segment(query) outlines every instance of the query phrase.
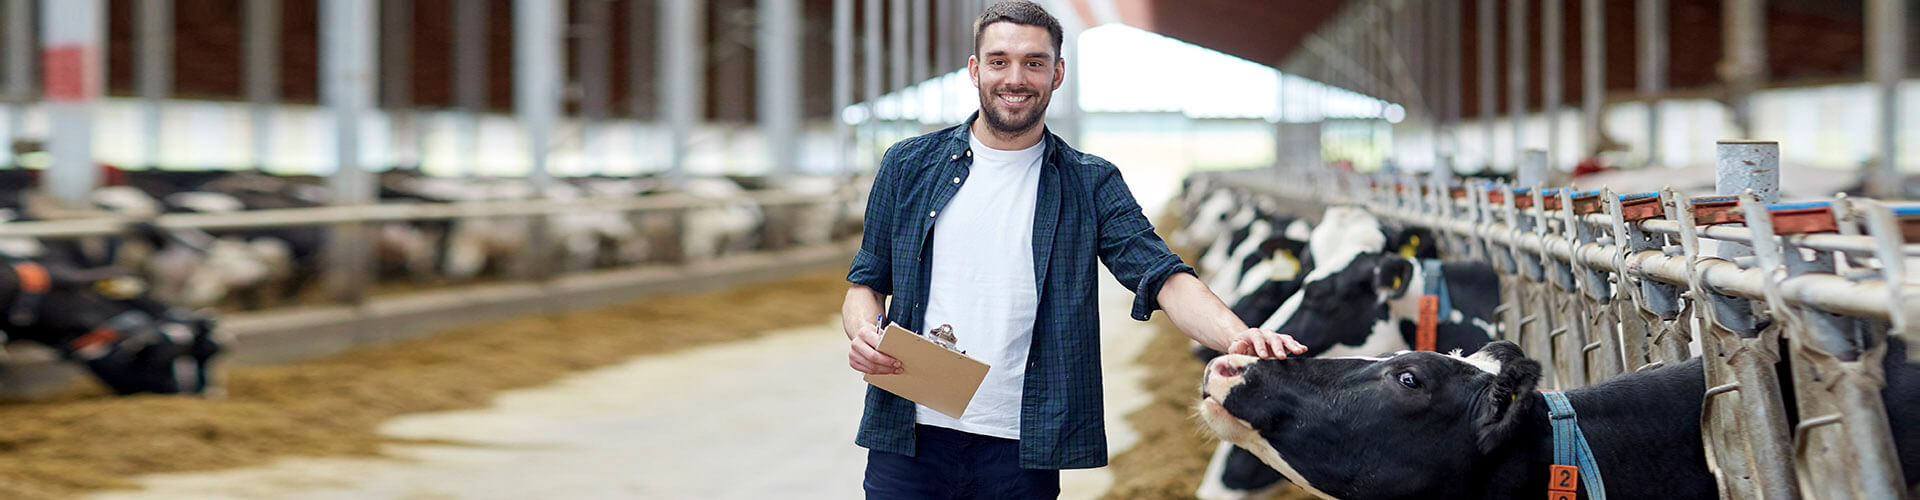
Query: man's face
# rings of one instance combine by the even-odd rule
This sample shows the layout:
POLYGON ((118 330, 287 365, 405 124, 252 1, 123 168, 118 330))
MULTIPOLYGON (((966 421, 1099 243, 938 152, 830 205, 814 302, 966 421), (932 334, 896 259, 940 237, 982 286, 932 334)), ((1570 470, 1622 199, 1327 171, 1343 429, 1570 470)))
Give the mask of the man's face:
POLYGON ((983 29, 977 54, 969 59, 969 72, 979 92, 982 115, 994 131, 1011 135, 1024 133, 1039 125, 1049 104, 1052 91, 1058 88, 1063 78, 1063 62, 1053 51, 1050 36, 1045 28, 997 21, 983 29))

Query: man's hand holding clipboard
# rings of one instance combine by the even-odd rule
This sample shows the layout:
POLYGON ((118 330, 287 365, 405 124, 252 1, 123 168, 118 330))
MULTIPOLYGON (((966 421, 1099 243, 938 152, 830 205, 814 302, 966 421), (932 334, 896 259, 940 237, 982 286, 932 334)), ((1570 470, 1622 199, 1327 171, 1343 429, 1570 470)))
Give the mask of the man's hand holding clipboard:
POLYGON ((896 324, 890 324, 874 346, 876 354, 894 359, 899 368, 891 373, 866 371, 865 381, 875 386, 933 409, 954 418, 960 418, 987 373, 989 366, 960 352, 907 330, 896 324))

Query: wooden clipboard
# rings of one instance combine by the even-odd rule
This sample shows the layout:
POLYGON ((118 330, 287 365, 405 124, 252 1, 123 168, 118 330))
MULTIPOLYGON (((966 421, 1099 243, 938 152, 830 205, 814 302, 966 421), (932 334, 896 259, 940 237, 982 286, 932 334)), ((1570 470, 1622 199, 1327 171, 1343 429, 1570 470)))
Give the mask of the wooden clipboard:
POLYGON ((878 350, 899 360, 902 367, 902 374, 880 375, 868 374, 863 378, 868 383, 957 419, 961 417, 988 371, 988 365, 963 354, 941 346, 896 324, 890 324, 883 334, 878 350))

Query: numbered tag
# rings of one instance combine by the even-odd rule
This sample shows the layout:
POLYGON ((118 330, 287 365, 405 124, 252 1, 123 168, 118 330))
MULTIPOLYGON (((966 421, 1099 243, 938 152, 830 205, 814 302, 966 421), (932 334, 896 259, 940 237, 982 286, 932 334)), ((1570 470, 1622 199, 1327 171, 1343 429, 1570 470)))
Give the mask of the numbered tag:
MULTIPOLYGON (((1577 491, 1579 478, 1579 470, 1577 466, 1561 465, 1552 465, 1550 469, 1549 490, 1555 492, 1566 492, 1568 496, 1564 498, 1572 499, 1573 492, 1577 491)), ((1550 498, 1561 498, 1559 497, 1550 495, 1550 498)))

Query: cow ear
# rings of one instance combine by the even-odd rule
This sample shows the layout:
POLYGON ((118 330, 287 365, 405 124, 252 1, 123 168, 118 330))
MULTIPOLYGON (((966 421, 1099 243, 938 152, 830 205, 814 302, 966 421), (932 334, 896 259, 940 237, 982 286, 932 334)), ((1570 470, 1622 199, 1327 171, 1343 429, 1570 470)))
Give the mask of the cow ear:
POLYGON ((1374 285, 1377 289, 1390 292, 1383 294, 1384 297, 1397 298, 1403 296, 1410 284, 1414 268, 1412 262, 1406 259, 1388 255, 1380 258, 1375 269, 1374 278, 1374 285))
POLYGON ((1502 361, 1500 370, 1488 390, 1483 393, 1485 398, 1476 423, 1476 443, 1480 453, 1489 453, 1506 441, 1521 424, 1520 410, 1534 391, 1541 374, 1541 365, 1536 361, 1520 357, 1502 361))

